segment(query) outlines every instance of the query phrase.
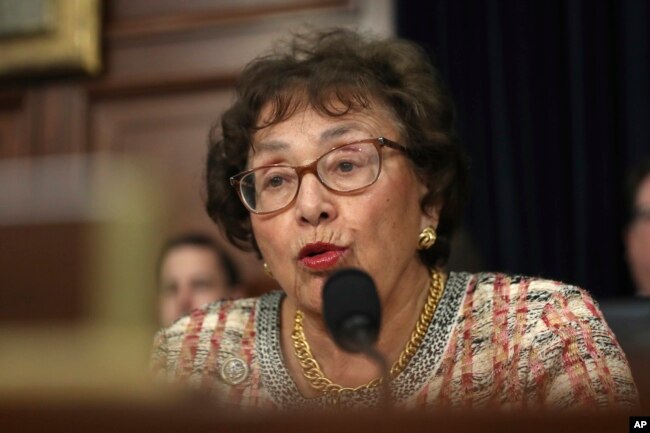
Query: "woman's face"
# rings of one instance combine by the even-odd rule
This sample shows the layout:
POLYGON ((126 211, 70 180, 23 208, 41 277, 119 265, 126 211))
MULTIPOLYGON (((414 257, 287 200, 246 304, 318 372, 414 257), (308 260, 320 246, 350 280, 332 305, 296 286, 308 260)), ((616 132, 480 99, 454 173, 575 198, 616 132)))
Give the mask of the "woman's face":
MULTIPOLYGON (((358 267, 368 272, 375 280, 380 297, 384 304, 405 296, 409 290, 400 292, 401 287, 408 286, 414 275, 421 275, 426 270, 419 259, 416 248, 419 231, 428 225, 437 226, 437 214, 434 210, 430 216, 421 211, 420 202, 427 189, 417 178, 406 156, 400 151, 384 146, 381 172, 376 182, 367 188, 351 194, 342 194, 327 189, 314 174, 306 174, 303 178, 296 199, 288 208, 275 213, 264 215, 250 214, 256 240, 264 259, 288 297, 300 309, 320 313, 322 285, 329 274, 341 267, 358 267)), ((256 133, 253 140, 254 151, 249 154, 249 168, 272 164, 304 165, 315 160, 334 146, 370 138, 385 137, 401 144, 401 136, 393 116, 386 110, 371 109, 338 117, 323 116, 310 108, 298 112, 285 121, 263 129, 256 133)))

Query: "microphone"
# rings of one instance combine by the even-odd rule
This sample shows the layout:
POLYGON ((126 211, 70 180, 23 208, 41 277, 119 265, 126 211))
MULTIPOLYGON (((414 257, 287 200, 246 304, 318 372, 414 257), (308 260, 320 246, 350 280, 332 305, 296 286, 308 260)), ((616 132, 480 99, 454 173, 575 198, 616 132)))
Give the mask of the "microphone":
POLYGON ((373 347, 378 337, 381 320, 381 307, 378 295, 373 280, 366 272, 352 268, 346 268, 333 273, 324 284, 322 295, 323 299, 323 315, 327 327, 337 345, 347 351, 353 353, 366 352, 373 347))
POLYGON ((380 396, 380 404, 386 409, 390 409, 391 392, 390 388, 388 364, 382 354, 377 351, 374 346, 378 338, 381 321, 381 303, 373 280, 367 273, 359 269, 347 268, 334 272, 325 282, 322 293, 323 303, 323 314, 326 326, 338 346, 351 353, 363 353, 371 359, 380 367, 382 378, 382 384, 380 396))

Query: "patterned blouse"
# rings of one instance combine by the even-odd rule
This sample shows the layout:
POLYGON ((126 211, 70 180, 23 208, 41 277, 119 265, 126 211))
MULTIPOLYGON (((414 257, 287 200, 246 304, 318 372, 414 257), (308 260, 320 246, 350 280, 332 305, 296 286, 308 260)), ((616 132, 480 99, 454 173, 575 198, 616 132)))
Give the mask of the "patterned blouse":
MULTIPOLYGON (((522 409, 540 407, 562 408, 615 408, 635 406, 639 398, 624 354, 592 298, 582 289, 557 282, 527 277, 488 273, 474 274, 451 272, 441 300, 422 343, 409 363, 392 382, 392 394, 396 405, 403 408, 487 408, 522 409)), ((154 373, 162 380, 183 384, 204 391, 221 404, 229 407, 263 409, 287 409, 323 407, 327 405, 326 397, 306 398, 302 396, 283 362, 280 344, 280 308, 283 292, 273 292, 257 298, 213 303, 195 311, 156 335, 152 360, 154 373)), ((342 395, 339 403, 344 407, 362 407, 376 404, 379 397, 377 387, 342 395)))

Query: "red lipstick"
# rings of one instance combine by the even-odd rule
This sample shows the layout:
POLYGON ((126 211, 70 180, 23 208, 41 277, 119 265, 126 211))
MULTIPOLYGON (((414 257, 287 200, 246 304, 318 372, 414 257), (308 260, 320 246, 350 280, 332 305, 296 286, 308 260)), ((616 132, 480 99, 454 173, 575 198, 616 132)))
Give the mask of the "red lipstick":
POLYGON ((334 267, 345 253, 347 248, 328 243, 318 242, 314 243, 308 244, 300 250, 298 258, 299 262, 308 268, 316 270, 326 270, 334 267))

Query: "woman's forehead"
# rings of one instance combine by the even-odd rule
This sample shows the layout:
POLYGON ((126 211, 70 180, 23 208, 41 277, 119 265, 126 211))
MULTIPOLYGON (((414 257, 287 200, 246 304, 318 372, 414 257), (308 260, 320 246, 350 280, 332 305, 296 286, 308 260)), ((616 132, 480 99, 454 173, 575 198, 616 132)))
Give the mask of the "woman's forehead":
MULTIPOLYGON (((251 153, 270 151, 281 151, 289 149, 293 143, 294 139, 302 139, 306 137, 315 145, 321 144, 325 145, 339 139, 349 136, 353 137, 363 135, 358 138, 367 138, 371 136, 390 135, 392 140, 400 140, 395 134, 399 129, 395 117, 390 110, 383 106, 375 104, 372 108, 353 110, 341 115, 331 115, 320 112, 309 106, 294 113, 286 119, 260 129, 252 136, 251 153)), ((263 109, 261 117, 266 114, 263 109)))
POLYGON ((294 145, 293 140, 294 135, 301 144, 304 142, 303 137, 309 137, 309 143, 317 146, 320 144, 328 144, 335 140, 357 134, 366 134, 374 132, 374 127, 366 122, 357 122, 350 120, 351 121, 337 122, 330 125, 327 124, 314 126, 309 130, 297 130, 293 131, 289 129, 277 131, 270 131, 268 135, 259 134, 253 142, 253 145, 255 153, 266 152, 276 152, 288 150, 294 145))

